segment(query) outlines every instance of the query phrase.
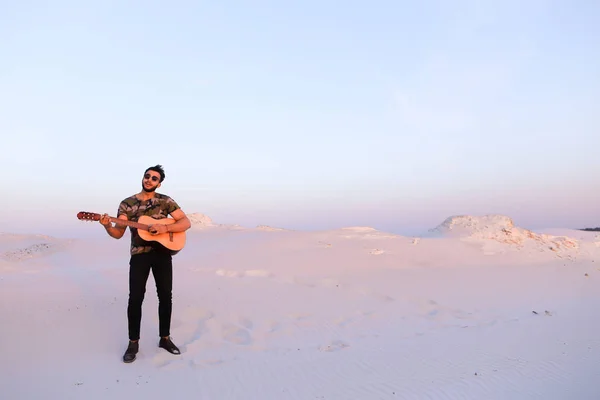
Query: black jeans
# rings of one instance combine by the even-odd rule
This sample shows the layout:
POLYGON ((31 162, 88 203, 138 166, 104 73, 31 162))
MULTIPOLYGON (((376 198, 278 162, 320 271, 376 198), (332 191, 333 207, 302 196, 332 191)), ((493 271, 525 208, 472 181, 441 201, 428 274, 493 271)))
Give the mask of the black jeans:
POLYGON ((146 286, 150 270, 152 271, 156 286, 159 303, 158 309, 159 319, 159 336, 165 337, 170 335, 170 329, 172 309, 172 255, 156 251, 152 251, 147 253, 132 255, 130 260, 129 279, 129 296, 127 312, 128 322, 128 331, 130 340, 139 340, 142 312, 142 304, 145 296, 146 286))

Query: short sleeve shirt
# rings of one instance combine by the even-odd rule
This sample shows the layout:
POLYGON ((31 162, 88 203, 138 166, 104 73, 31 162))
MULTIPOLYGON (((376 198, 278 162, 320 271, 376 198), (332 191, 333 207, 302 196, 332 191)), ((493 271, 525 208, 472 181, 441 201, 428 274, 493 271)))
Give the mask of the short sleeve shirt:
MULTIPOLYGON (((166 218, 180 207, 171 197, 156 192, 154 197, 148 200, 142 201, 133 195, 122 200, 118 208, 117 215, 118 218, 121 214, 126 215, 128 220, 136 222, 142 216, 149 216, 158 219, 166 218)), ((144 240, 137 234, 137 228, 129 227, 131 234, 131 241, 130 254, 133 255, 152 251, 156 249, 155 244, 144 240)))

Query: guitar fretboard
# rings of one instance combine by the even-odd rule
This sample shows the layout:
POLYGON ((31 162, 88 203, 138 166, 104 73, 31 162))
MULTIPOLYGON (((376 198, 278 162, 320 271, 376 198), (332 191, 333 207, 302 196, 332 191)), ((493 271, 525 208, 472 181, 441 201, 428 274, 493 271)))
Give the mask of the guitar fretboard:
POLYGON ((139 223, 134 221, 124 220, 118 218, 110 217, 110 220, 118 225, 122 225, 129 226, 135 228, 144 230, 148 230, 149 226, 148 225, 139 223))

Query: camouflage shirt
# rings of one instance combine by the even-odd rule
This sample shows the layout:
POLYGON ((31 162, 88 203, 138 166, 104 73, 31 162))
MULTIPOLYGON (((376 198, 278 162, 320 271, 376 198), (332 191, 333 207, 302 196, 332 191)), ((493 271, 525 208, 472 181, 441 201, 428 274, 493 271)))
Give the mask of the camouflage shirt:
MULTIPOLYGON (((170 214, 180 208, 178 204, 173 199, 166 195, 155 192, 155 196, 149 200, 141 201, 134 195, 126 198, 120 203, 117 214, 117 218, 122 214, 126 216, 129 221, 137 221, 142 215, 149 216, 157 219, 166 218, 170 214)), ((145 241, 137 234, 137 228, 129 227, 131 234, 131 244, 130 251, 131 255, 139 254, 151 251, 156 249, 152 242, 145 241)))

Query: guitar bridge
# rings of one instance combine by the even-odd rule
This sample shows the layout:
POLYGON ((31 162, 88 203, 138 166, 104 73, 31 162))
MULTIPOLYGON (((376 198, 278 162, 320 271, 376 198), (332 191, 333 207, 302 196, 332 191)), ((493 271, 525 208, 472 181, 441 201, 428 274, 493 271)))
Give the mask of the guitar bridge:
POLYGON ((169 238, 172 243, 173 241, 173 232, 169 232, 169 238))

